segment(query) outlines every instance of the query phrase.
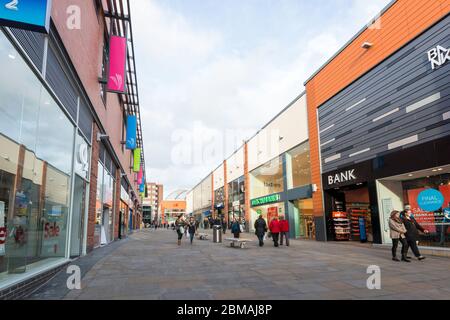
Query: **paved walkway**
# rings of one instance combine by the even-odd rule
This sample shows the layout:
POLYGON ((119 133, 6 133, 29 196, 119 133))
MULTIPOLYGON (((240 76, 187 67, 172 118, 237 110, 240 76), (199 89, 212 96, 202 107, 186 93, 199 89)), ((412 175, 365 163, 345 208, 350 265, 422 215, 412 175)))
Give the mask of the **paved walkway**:
MULTIPOLYGON (((429 257, 423 261, 414 260, 410 263, 391 261, 388 250, 344 243, 305 241, 291 241, 291 246, 275 248, 270 240, 263 248, 258 247, 256 241, 250 243, 246 249, 231 248, 224 243, 216 245, 210 241, 195 241, 192 246, 184 239, 181 247, 176 246, 176 234, 171 230, 146 230, 135 233, 126 241, 112 249, 106 250, 102 259, 97 259, 82 279, 82 289, 69 291, 65 288, 56 293, 55 287, 60 286, 65 287, 65 282, 60 280, 68 278, 63 274, 33 295, 32 299, 48 298, 53 299, 164 299, 183 300, 225 299, 264 299, 268 300, 283 299, 450 299, 450 259, 442 257, 429 257), (366 282, 369 275, 366 268, 370 265, 378 265, 381 269, 381 290, 367 290, 366 282)), ((85 259, 92 259, 89 255, 74 262, 74 264, 80 263, 85 259)), ((255 240, 255 235, 244 235, 255 240)))

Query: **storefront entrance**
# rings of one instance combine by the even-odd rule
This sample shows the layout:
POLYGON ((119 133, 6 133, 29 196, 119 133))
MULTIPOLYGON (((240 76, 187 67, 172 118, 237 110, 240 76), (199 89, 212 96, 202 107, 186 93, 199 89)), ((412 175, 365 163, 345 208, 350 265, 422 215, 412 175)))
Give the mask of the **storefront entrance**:
POLYGON ((362 183, 327 191, 331 199, 332 211, 328 216, 328 224, 329 234, 333 236, 334 240, 369 242, 373 242, 372 215, 369 194, 369 190, 366 184, 362 183))
POLYGON ((377 181, 377 185, 380 211, 382 216, 382 228, 383 242, 390 243, 389 228, 388 224, 391 210, 396 210, 401 211, 406 205, 410 205, 415 219, 423 228, 429 231, 429 234, 421 234, 420 238, 419 245, 424 246, 450 248, 450 237, 449 233, 450 221, 450 165, 447 165, 381 179, 377 181))

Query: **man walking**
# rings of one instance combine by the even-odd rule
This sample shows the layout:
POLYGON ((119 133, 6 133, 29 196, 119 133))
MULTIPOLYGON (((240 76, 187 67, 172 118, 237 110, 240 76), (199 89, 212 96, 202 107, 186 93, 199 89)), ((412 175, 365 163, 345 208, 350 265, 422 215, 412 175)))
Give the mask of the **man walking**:
POLYGON ((286 220, 284 216, 281 216, 281 220, 279 221, 280 227, 280 244, 282 247, 283 243, 283 238, 285 238, 286 246, 289 246, 289 224, 288 220, 286 220))
POLYGON ((254 225, 255 231, 255 235, 258 237, 259 241, 259 245, 261 248, 264 244, 264 236, 267 231, 267 226, 266 222, 263 218, 261 214, 257 220, 256 220, 254 225))

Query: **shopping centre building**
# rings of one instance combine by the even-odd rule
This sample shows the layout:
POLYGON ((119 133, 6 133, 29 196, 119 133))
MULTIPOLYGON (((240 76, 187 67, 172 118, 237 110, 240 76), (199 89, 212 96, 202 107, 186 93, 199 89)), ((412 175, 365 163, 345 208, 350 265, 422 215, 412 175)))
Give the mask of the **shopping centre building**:
POLYGON ((399 0, 390 2, 376 21, 361 31, 305 83, 308 100, 308 117, 312 164, 311 168, 312 182, 318 186, 320 191, 313 194, 314 216, 324 218, 326 228, 315 231, 323 233, 322 239, 367 241, 377 243, 390 243, 388 220, 392 210, 403 210, 406 205, 410 205, 416 220, 431 233, 421 237, 420 245, 427 247, 450 247, 450 241, 447 229, 450 224, 450 217, 445 215, 446 208, 450 207, 450 34, 450 1, 421 1, 399 0))
POLYGON ((34 288, 75 258, 125 236, 140 225, 141 215, 142 188, 137 184, 145 175, 145 167, 134 160, 144 163, 132 34, 129 11, 115 8, 129 8, 127 1, 113 1, 103 7, 100 1, 33 1, 33 8, 28 8, 31 2, 18 2, 14 18, 10 18, 7 7, 0 10, 2 25, 0 35, 1 94, 0 111, 0 298, 19 298, 34 288), (129 50, 123 56, 123 87, 112 91, 108 78, 108 63, 112 61, 113 41, 120 39, 129 50), (134 148, 129 148, 127 129, 131 129, 128 116, 136 119, 134 148), (77 20, 77 14, 81 14, 83 19, 77 20), (34 9, 32 16, 26 14, 34 9))
POLYGON ((437 251, 450 247, 450 121, 450 1, 430 0, 426 1, 398 0, 390 2, 383 11, 305 82, 306 91, 265 126, 191 191, 193 195, 192 211, 199 216, 222 214, 228 219, 234 216, 246 218, 248 230, 252 231, 255 218, 260 214, 269 221, 274 215, 286 215, 291 223, 291 236, 322 241, 365 241, 377 244, 390 244, 388 221, 391 210, 403 210, 406 205, 411 205, 415 219, 431 232, 421 237, 420 245, 437 251))
POLYGON ((214 219, 218 216, 224 217, 228 222, 235 218, 245 222, 246 229, 252 232, 254 222, 260 215, 269 220, 276 215, 285 215, 291 222, 291 234, 301 238, 315 239, 315 224, 312 207, 312 195, 314 188, 311 183, 308 136, 306 94, 301 94, 291 103, 221 164, 200 183, 187 194, 187 213, 191 213, 190 207, 197 220, 204 223, 210 217, 214 219))

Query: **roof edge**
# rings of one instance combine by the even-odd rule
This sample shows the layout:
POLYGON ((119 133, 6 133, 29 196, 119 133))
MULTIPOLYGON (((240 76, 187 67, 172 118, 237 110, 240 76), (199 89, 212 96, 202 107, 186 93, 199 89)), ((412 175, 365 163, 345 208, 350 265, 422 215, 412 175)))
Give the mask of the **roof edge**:
MULTIPOLYGON (((369 28, 369 24, 367 24, 348 41, 330 58, 302 84, 305 86, 329 64, 340 54, 351 44, 365 31, 369 28)), ((398 0, 393 0, 385 6, 377 15, 370 20, 370 22, 374 22, 378 16, 381 16, 393 6, 397 1, 398 0)))

